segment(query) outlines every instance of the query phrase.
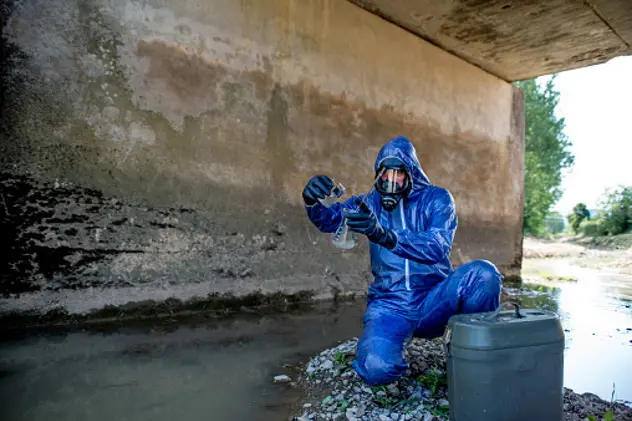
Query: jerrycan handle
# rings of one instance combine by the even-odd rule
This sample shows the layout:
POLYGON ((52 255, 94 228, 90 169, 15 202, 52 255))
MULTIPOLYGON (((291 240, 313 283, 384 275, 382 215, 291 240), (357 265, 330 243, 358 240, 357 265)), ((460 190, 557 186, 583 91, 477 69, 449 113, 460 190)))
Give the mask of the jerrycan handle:
POLYGON ((513 302, 508 301, 503 303, 493 312, 493 313, 485 318, 485 320, 492 320, 498 317, 498 316, 502 310, 502 309, 508 305, 513 305, 515 308, 515 314, 516 318, 524 318, 525 316, 520 312, 520 308, 518 304, 519 303, 513 302))

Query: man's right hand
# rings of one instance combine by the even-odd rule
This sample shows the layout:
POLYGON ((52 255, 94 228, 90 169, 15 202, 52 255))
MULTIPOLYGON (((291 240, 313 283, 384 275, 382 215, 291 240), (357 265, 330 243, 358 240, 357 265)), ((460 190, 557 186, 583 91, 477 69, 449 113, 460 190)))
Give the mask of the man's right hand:
POLYGON ((329 196, 334 186, 334 183, 332 179, 324 175, 318 175, 311 178, 305 187, 302 194, 305 204, 309 206, 316 204, 319 199, 323 199, 329 196))

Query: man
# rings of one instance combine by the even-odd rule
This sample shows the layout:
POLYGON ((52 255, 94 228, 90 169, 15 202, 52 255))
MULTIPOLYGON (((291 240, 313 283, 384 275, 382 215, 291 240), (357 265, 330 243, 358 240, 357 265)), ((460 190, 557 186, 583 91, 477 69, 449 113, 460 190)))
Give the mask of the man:
POLYGON ((457 223, 454 200, 446 189, 432 185, 422 169, 413 146, 405 137, 396 137, 382 147, 375 162, 376 180, 374 189, 363 201, 360 195, 325 208, 319 201, 329 195, 334 184, 328 176, 315 176, 306 185, 303 196, 308 217, 321 232, 334 232, 346 216, 349 229, 367 236, 370 243, 370 255, 374 281, 368 291, 367 307, 363 319, 364 327, 353 366, 358 375, 369 385, 378 385, 388 383, 402 376, 408 367, 403 358, 403 346, 411 337, 434 338, 442 335, 448 320, 453 314, 494 311, 499 305, 502 276, 492 263, 482 260, 472 261, 453 270, 449 258, 457 223))

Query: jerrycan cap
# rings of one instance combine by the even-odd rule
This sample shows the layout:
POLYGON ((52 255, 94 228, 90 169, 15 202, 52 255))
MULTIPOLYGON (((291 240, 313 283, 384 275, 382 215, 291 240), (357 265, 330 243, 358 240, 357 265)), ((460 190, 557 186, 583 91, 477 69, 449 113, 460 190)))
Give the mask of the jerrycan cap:
POLYGON ((489 350, 541 345, 564 341, 564 334, 558 315, 550 311, 533 309, 521 309, 516 302, 503 302, 494 312, 489 312, 466 314, 459 314, 451 317, 448 322, 444 337, 447 346, 469 349, 489 350), (513 311, 502 311, 508 304, 515 307, 513 311))

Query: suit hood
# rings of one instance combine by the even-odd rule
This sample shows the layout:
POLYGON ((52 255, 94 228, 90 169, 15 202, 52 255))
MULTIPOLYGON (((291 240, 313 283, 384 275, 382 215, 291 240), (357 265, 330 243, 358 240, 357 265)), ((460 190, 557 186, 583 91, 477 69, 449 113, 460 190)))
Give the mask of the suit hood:
POLYGON ((375 161, 374 170, 377 172, 383 160, 389 158, 397 158, 403 162, 411 178, 412 184, 411 192, 425 187, 431 185, 430 181, 424 172, 418 159, 414 145, 405 137, 400 136, 392 139, 383 145, 375 161))

